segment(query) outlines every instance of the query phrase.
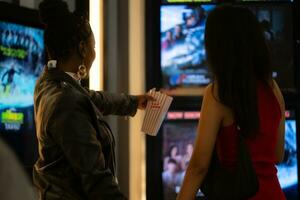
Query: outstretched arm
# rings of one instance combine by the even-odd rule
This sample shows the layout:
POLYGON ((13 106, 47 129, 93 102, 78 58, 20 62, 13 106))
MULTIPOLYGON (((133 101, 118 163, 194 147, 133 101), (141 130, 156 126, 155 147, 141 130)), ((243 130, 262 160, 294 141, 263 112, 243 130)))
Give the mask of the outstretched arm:
POLYGON ((148 100, 153 100, 152 96, 146 95, 139 95, 137 96, 121 94, 115 94, 107 92, 88 90, 90 95, 93 102, 97 107, 104 115, 108 115, 112 114, 117 115, 121 115, 134 116, 138 108, 139 109, 145 109, 148 100))
POLYGON ((108 115, 113 114, 115 115, 134 116, 137 110, 138 102, 136 97, 134 96, 127 95, 123 94, 117 94, 101 91, 97 91, 89 90, 89 93, 93 102, 97 107, 104 115, 108 115))

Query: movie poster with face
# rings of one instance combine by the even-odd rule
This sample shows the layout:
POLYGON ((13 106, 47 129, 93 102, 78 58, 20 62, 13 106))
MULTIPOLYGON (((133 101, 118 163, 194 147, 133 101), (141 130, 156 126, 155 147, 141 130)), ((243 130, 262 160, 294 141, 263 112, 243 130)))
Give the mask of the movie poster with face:
POLYGON ((21 160, 26 162, 31 159, 34 150, 32 148, 34 145, 35 131, 33 107, 33 98, 35 83, 42 70, 45 61, 44 44, 44 33, 42 29, 40 29, 12 23, 0 21, 0 136, 14 149, 21 160))
MULTIPOLYGON (((162 5, 160 9, 161 13, 160 19, 161 47, 160 57, 161 61, 162 83, 162 87, 172 95, 180 94, 180 91, 188 89, 206 86, 212 81, 212 75, 209 73, 204 41, 205 41, 205 26, 206 20, 209 14, 216 6, 215 4, 202 4, 197 4, 176 5, 166 4, 162 5)), ((295 74, 293 40, 293 25, 292 8, 291 4, 282 3, 282 5, 276 4, 246 4, 237 4, 243 7, 250 9, 257 18, 260 24, 268 46, 269 47, 272 67, 272 75, 279 85, 282 90, 295 92, 295 74)), ((189 90, 190 93, 184 92, 183 95, 190 95, 195 90, 189 90)))
POLYGON ((215 8, 215 5, 199 5, 195 6, 191 5, 165 5, 161 7, 161 68, 163 80, 163 87, 167 89, 175 89, 189 87, 195 87, 204 86, 210 83, 211 79, 207 66, 204 44, 205 23, 209 12, 215 8))
MULTIPOLYGON (((162 177, 163 186, 164 200, 171 200, 175 199, 182 185, 185 173, 192 155, 194 148, 194 144, 196 136, 197 125, 197 121, 175 121, 167 121, 163 126, 163 150, 162 154, 163 158, 163 171, 161 175, 162 177)), ((197 195, 201 195, 200 193, 197 195)))

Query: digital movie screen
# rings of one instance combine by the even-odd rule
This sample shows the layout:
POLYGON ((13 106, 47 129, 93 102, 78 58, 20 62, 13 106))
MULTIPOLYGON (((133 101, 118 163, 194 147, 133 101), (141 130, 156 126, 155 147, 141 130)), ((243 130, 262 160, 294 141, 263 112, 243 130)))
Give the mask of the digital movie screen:
POLYGON ((182 5, 166 5, 161 7, 161 67, 163 78, 163 88, 171 88, 191 86, 198 86, 207 85, 211 80, 207 69, 204 45, 204 40, 205 24, 208 13, 216 7, 213 5, 200 5, 196 6, 182 5))
MULTIPOLYGON (((211 82, 211 77, 208 71, 204 42, 205 24, 208 13, 215 8, 215 5, 205 4, 196 4, 190 5, 161 5, 161 59, 162 87, 165 89, 174 90, 178 89, 205 86, 211 82)), ((259 21, 263 30, 268 45, 270 49, 273 71, 273 77, 282 89, 293 90, 295 86, 293 51, 292 9, 290 5, 286 4, 279 5, 273 4, 267 5, 243 4, 241 5, 251 9, 259 21)))
POLYGON ((281 164, 277 165, 277 169, 278 171, 277 173, 278 177, 281 187, 285 193, 288 200, 297 200, 298 198, 298 174, 297 145, 297 131, 296 126, 295 113, 292 111, 288 111, 286 112, 285 135, 285 151, 284 160, 281 164))
POLYGON ((163 186, 164 200, 172 200, 176 199, 176 196, 179 191, 183 181, 183 179, 193 151, 198 121, 200 114, 199 112, 168 112, 166 117, 168 121, 165 121, 163 125, 163 144, 162 142, 163 168, 162 176, 163 186))
MULTIPOLYGON (((162 126, 163 140, 162 144, 163 168, 162 176, 163 186, 164 200, 171 200, 176 199, 176 195, 180 190, 186 170, 190 160, 194 147, 198 122, 200 116, 200 112, 168 112, 166 119, 162 126)), ((297 139, 296 137, 297 133, 295 117, 295 111, 286 111, 285 136, 285 154, 283 163, 276 166, 278 170, 277 174, 281 187, 286 195, 287 200, 298 200, 298 172, 297 149, 297 139)), ((203 195, 199 190, 198 197, 203 195)))
POLYGON ((238 2, 293 2, 296 0, 235 0, 238 2))
POLYGON ((162 3, 170 3, 168 4, 175 3, 190 3, 203 2, 201 3, 206 2, 217 2, 217 0, 162 0, 162 3))
POLYGON ((22 162, 32 162, 32 156, 35 150, 34 147, 35 130, 33 108, 33 94, 36 81, 44 65, 44 48, 44 33, 42 29, 40 29, 12 23, 0 21, 0 136, 15 150, 22 162))
MULTIPOLYGON (((202 3, 209 2, 207 3, 213 2, 217 2, 221 3, 224 1, 220 0, 161 0, 161 2, 165 4, 180 3, 200 3, 198 2, 202 3)), ((237 0, 234 2, 293 2, 296 0, 237 0)))
POLYGON ((294 77, 295 69, 294 65, 293 34, 293 30, 292 7, 286 4, 278 5, 274 5, 261 5, 260 6, 252 5, 246 6, 253 11, 261 25, 268 45, 270 49, 273 71, 273 77, 277 82, 281 89, 287 89, 287 90, 295 88, 295 75, 294 77))

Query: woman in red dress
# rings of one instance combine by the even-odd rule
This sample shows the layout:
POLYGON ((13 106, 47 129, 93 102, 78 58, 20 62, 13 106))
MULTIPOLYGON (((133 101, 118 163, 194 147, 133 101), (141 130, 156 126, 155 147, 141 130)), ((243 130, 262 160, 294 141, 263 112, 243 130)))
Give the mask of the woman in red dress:
POLYGON ((246 142, 259 182, 259 191, 250 200, 284 200, 285 196, 279 185, 275 164, 282 161, 284 154, 284 124, 285 119, 284 112, 284 101, 278 85, 272 78, 271 61, 267 45, 259 23, 253 13, 245 8, 229 6, 215 8, 210 14, 206 23, 205 43, 208 61, 214 80, 206 89, 204 96, 194 151, 185 176, 183 185, 179 194, 177 200, 193 200, 207 173, 214 148, 216 146, 219 159, 225 167, 232 167, 236 164, 237 134, 241 134, 240 129, 246 138, 246 142))

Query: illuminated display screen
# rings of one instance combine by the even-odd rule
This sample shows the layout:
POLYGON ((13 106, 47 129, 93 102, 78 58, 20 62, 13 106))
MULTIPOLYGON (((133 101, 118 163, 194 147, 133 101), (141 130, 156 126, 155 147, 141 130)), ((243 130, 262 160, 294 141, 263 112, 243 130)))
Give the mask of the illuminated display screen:
POLYGON ((34 145, 35 131, 33 107, 33 94, 36 81, 42 70, 44 65, 44 59, 45 55, 44 50, 44 31, 40 29, 8 22, 4 22, 0 21, 0 135, 16 152, 22 161, 27 162, 29 158, 35 154, 33 149, 34 145))
POLYGON ((216 6, 209 5, 197 6, 189 6, 178 5, 174 6, 161 6, 161 68, 163 75, 163 85, 166 87, 207 85, 211 80, 209 76, 206 64, 206 59, 204 47, 204 33, 205 29, 204 27, 208 12, 216 6))
POLYGON ((216 2, 216 0, 162 0, 162 3, 185 3, 200 2, 216 2))
POLYGON ((285 193, 288 200, 294 200, 298 199, 298 173, 297 144, 297 130, 296 126, 295 113, 293 112, 286 112, 285 135, 285 151, 284 160, 281 164, 277 165, 278 172, 277 173, 280 184, 285 193))
POLYGON ((238 2, 294 2, 294 0, 235 0, 238 2))
MULTIPOLYGON (((205 22, 210 11, 217 6, 213 4, 199 4, 171 5, 161 5, 160 25, 161 43, 160 59, 162 78, 162 88, 166 89, 172 95, 177 95, 176 91, 180 91, 195 88, 202 88, 211 82, 211 76, 208 69, 204 44, 205 22)), ((293 50, 292 6, 285 4, 279 5, 273 4, 267 5, 241 4, 253 11, 261 25, 268 45, 270 49, 273 71, 273 77, 282 89, 293 90, 295 86, 293 50)))
POLYGON ((270 49, 273 71, 273 77, 277 82, 282 89, 291 89, 295 88, 294 64, 293 53, 294 55, 293 44, 293 31, 292 22, 293 24, 292 14, 293 14, 291 5, 286 4, 280 5, 253 5, 245 6, 253 11, 261 25, 262 26, 267 43, 270 49))
MULTIPOLYGON (((181 3, 204 3, 217 2, 221 3, 224 1, 220 0, 162 0, 161 2, 164 4, 181 3)), ((294 2, 294 0, 237 0, 234 2, 294 2)))

